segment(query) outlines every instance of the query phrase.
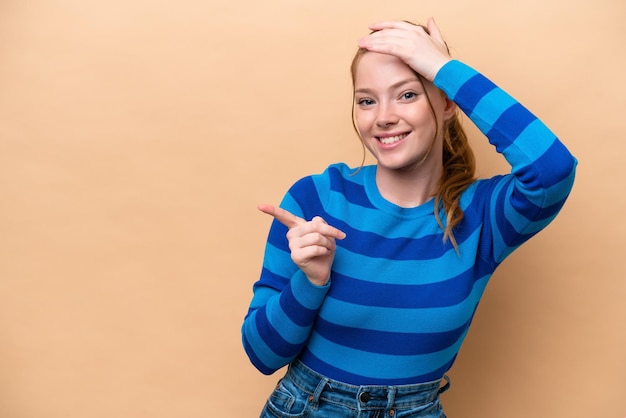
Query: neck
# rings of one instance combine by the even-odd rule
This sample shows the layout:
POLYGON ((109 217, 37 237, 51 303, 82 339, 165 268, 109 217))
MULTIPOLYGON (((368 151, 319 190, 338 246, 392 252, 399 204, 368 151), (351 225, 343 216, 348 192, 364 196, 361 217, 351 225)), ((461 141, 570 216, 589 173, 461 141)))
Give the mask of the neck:
POLYGON ((394 170, 386 169, 378 166, 376 174, 376 181, 379 191, 384 198, 390 202, 402 207, 408 208, 418 206, 430 200, 435 194, 444 168, 440 165, 437 167, 425 167, 423 166, 412 169, 394 170))

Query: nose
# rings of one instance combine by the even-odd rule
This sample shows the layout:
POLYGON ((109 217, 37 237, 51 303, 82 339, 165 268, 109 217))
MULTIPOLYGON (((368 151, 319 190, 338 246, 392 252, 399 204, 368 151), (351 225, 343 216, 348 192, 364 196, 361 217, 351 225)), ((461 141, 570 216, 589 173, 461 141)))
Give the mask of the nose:
POLYGON ((388 103, 379 103, 376 121, 377 126, 381 128, 385 128, 393 125, 399 122, 399 118, 392 104, 388 103))

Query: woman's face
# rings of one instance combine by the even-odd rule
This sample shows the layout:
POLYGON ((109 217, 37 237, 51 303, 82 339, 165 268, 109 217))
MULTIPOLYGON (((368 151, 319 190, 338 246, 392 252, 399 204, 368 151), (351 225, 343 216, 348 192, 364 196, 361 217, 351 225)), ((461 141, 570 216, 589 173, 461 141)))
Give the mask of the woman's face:
POLYGON ((379 169, 394 170, 440 170, 442 165, 442 130, 437 131, 436 116, 439 127, 454 114, 455 106, 445 95, 430 82, 423 80, 423 87, 415 74, 405 63, 395 56, 370 52, 366 52, 360 58, 354 74, 355 108, 354 114, 356 126, 364 144, 377 160, 379 169), (424 89, 428 92, 435 113, 434 117, 424 89))

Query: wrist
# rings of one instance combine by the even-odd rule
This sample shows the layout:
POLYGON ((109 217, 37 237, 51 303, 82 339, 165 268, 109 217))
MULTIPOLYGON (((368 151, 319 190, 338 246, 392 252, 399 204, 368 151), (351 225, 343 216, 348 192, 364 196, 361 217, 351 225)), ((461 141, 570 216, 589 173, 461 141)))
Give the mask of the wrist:
POLYGON ((324 279, 318 279, 307 276, 306 275, 307 278, 311 283, 312 284, 316 286, 321 287, 327 286, 330 280, 330 276, 324 279))
POLYGON ((438 74, 442 68, 452 60, 450 57, 443 57, 439 60, 437 60, 433 67, 431 74, 430 73, 428 77, 426 77, 429 81, 433 82, 438 74))

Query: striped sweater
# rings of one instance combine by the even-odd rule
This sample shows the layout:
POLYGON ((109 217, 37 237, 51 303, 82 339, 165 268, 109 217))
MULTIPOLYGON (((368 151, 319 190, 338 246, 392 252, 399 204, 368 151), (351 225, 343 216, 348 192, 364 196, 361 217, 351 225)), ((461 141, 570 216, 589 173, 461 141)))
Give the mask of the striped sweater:
POLYGON ((261 276, 254 286, 254 294, 242 328, 243 345, 252 363, 263 373, 270 374, 297 358, 309 367, 330 378, 352 384, 393 385, 417 383, 439 379, 452 366, 468 330, 485 287, 497 266, 520 245, 549 224, 560 210, 573 185, 576 160, 545 125, 515 100, 482 75, 459 61, 451 61, 440 70, 434 81, 478 127, 513 167, 510 174, 474 181, 462 195, 460 201, 465 217, 454 232, 459 246, 459 253, 446 241, 434 215, 434 199, 417 207, 405 208, 394 205, 380 195, 375 183, 376 165, 366 166, 357 172, 343 164, 330 165, 323 173, 303 178, 292 186, 280 206, 305 219, 320 215, 330 224, 346 232, 346 238, 338 242, 329 284, 314 286, 291 260, 284 226, 275 220, 269 232, 261 276))

